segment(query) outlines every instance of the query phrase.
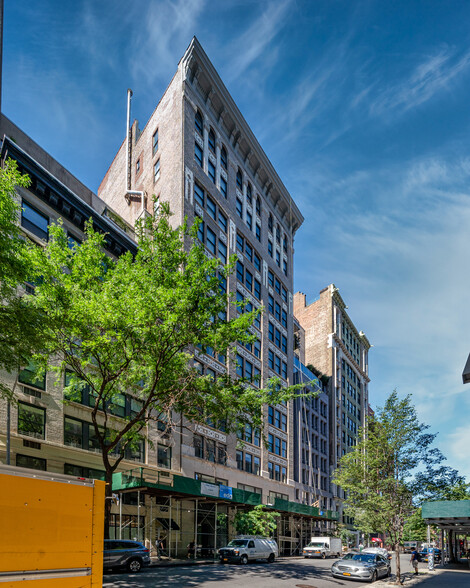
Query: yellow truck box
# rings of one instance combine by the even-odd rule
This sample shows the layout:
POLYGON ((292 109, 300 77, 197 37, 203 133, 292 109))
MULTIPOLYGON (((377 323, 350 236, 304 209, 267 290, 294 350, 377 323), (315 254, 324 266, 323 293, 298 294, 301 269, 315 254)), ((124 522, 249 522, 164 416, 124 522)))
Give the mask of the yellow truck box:
POLYGON ((100 481, 4 465, 0 465, 0 588, 11 586, 15 588, 55 588, 102 587, 105 483, 100 481))

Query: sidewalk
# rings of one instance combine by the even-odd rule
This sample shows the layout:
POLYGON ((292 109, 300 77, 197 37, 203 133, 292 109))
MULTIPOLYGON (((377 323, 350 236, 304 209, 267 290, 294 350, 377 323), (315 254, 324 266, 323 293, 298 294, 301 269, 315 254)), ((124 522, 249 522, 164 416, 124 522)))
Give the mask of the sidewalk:
MULTIPOLYGON (((448 564, 444 567, 436 567, 433 571, 429 571, 426 567, 420 567, 418 576, 415 576, 413 572, 408 571, 401 574, 401 577, 403 585, 418 588, 422 587, 425 588, 468 588, 470 585, 470 570, 467 565, 452 564, 448 564)), ((395 585, 395 575, 393 574, 390 579, 381 580, 374 584, 378 588, 382 586, 390 588, 390 585, 395 585)))

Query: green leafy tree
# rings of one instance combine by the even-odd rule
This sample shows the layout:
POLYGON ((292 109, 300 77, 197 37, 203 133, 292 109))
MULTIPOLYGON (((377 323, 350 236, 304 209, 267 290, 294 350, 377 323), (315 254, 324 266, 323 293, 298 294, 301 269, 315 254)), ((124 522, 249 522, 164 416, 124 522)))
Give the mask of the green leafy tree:
MULTIPOLYGON (((279 381, 271 381, 264 390, 258 384, 226 375, 214 378, 201 375, 193 366, 193 355, 196 348, 228 357, 234 367, 234 343, 254 341, 249 329, 260 310, 240 313, 237 318, 227 320, 228 305, 238 304, 220 289, 221 282, 234 270, 235 256, 225 267, 218 259, 208 258, 197 238, 198 223, 189 228, 186 223, 176 229, 171 227, 169 207, 163 205, 155 218, 149 218, 141 228, 138 251, 134 256, 129 252, 113 260, 102 251, 105 236, 96 232, 88 225, 83 243, 70 249, 66 234, 60 226, 50 227, 50 240, 44 249, 32 248, 31 257, 35 270, 33 277, 39 284, 29 302, 47 317, 46 351, 36 356, 62 377, 68 369, 65 393, 68 399, 78 398, 86 386, 93 401, 90 416, 94 430, 94 442, 100 450, 106 475, 108 498, 112 492, 112 475, 128 452, 136 450, 144 435, 149 420, 166 419, 170 428, 174 416, 196 423, 224 421, 227 433, 237 431, 249 423, 254 427, 262 427, 262 406, 269 402, 277 403, 292 397, 294 390, 279 387, 279 381), (126 393, 138 403, 133 413, 123 418, 114 415, 126 393)), ((106 520, 108 524, 111 500, 106 500, 106 520)))
POLYGON ((387 535, 396 553, 397 582, 401 582, 400 573, 399 547, 403 540, 405 523, 416 509, 412 501, 423 494, 424 477, 417 474, 421 468, 430 476, 444 458, 439 450, 432 446, 436 435, 428 433, 428 426, 419 422, 416 412, 409 395, 401 400, 395 390, 387 399, 384 407, 377 410, 376 415, 369 420, 366 431, 360 431, 357 444, 352 451, 341 458, 339 467, 334 476, 334 481, 348 493, 345 504, 347 513, 354 517, 357 526, 367 532, 372 530, 381 532, 387 535))
POLYGON ((277 526, 276 520, 280 515, 279 513, 265 510, 264 505, 258 505, 249 511, 238 511, 234 518, 234 523, 237 533, 247 535, 259 535, 267 537, 271 537, 277 526))
MULTIPOLYGON (((0 367, 10 373, 17 373, 21 366, 27 364, 33 351, 41 345, 42 338, 39 330, 41 323, 41 315, 33 311, 21 295, 20 287, 28 275, 29 267, 26 242, 21 236, 19 224, 20 207, 16 195, 16 187, 29 187, 30 181, 28 176, 20 174, 14 161, 9 159, 0 171, 0 330, 0 367)), ((6 397, 11 401, 15 390, 0 381, 0 397, 6 397)))
POLYGON ((422 510, 420 506, 405 520, 403 536, 403 541, 419 541, 424 542, 427 538, 427 525, 422 517, 422 510))

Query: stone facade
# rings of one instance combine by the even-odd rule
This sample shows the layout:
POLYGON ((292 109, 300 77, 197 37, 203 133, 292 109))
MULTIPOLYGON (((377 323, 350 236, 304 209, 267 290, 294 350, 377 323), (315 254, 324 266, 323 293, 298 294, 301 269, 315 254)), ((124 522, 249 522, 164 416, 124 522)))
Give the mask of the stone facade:
MULTIPOLYGON (((329 378, 329 443, 330 475, 336 468, 339 460, 355 442, 360 427, 364 425, 367 416, 369 396, 368 355, 370 344, 364 333, 357 330, 346 311, 347 308, 336 287, 332 284, 320 291, 319 298, 308 304, 305 294, 298 292, 294 294, 294 316, 305 332, 305 362, 329 378)), ((336 499, 335 508, 339 509, 343 497, 341 490, 332 485, 332 492, 336 499)))

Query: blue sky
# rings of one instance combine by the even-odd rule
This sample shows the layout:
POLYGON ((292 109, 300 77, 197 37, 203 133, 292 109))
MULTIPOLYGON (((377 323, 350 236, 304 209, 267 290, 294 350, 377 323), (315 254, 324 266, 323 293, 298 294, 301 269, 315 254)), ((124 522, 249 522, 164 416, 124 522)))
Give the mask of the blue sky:
POLYGON ((448 457, 448 463, 470 478, 470 387, 462 385, 461 374, 470 346, 468 247, 470 240, 470 28, 470 2, 435 1, 233 0, 99 0, 41 0, 5 0, 3 112, 95 192, 125 134, 126 88, 133 88, 133 115, 144 125, 170 80, 193 34, 197 36, 306 219, 296 238, 295 287, 314 300, 320 289, 332 282, 340 289, 352 319, 374 345, 370 353, 371 405, 380 405, 395 387, 401 395, 412 393, 420 418, 439 434, 436 442, 448 457))

